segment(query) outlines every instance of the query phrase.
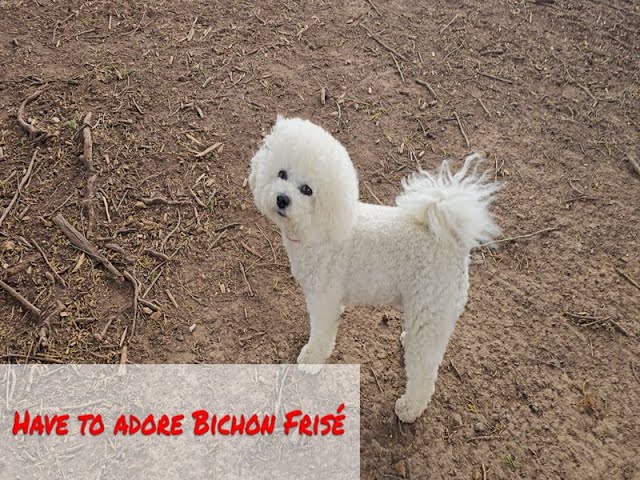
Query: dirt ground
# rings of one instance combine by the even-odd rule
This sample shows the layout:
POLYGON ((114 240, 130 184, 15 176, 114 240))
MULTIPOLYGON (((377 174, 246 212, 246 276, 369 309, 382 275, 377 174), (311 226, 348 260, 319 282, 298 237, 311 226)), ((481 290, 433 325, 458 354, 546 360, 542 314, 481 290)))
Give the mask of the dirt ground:
POLYGON ((343 322, 332 362, 362 364, 362 478, 638 479, 640 446, 640 176, 629 159, 640 159, 640 5, 632 0, 532 1, 293 1, 233 2, 196 0, 175 2, 0 0, 0 212, 12 205, 0 228, 0 278, 44 312, 38 317, 0 289, 0 357, 3 362, 293 363, 309 331, 302 294, 290 275, 286 256, 277 232, 255 209, 246 181, 251 154, 278 114, 309 117, 335 134, 349 150, 360 175, 361 198, 391 205, 405 175, 419 167, 434 168, 445 158, 459 159, 473 151, 485 151, 503 187, 495 208, 507 241, 473 251, 470 300, 447 351, 431 406, 413 426, 399 425, 392 408, 405 383, 400 342, 401 313, 392 309, 350 308, 343 322), (53 220, 60 213, 121 271, 129 272, 139 280, 139 307, 134 315, 132 282, 114 280, 103 266, 74 247, 53 220), (48 139, 30 137, 15 119, 21 101, 41 88, 45 91, 25 108, 24 119, 48 133, 48 139), (81 160, 83 118, 91 111, 94 175, 81 160))

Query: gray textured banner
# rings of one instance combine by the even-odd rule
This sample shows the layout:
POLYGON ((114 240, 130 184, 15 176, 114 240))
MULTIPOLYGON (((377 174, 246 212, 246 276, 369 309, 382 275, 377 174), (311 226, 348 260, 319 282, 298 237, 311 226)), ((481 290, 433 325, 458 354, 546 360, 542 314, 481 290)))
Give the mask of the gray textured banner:
POLYGON ((326 365, 319 375, 305 375, 294 365, 133 365, 123 370, 111 365, 0 365, 0 478, 41 479, 210 479, 359 479, 359 365, 326 365))

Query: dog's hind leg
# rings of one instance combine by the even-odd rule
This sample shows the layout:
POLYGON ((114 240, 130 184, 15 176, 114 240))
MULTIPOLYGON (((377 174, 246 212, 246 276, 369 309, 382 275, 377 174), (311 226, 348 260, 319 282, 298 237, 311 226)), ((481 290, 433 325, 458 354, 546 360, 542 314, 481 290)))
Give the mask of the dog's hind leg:
POLYGON ((405 307, 405 323, 404 354, 407 379, 406 391, 396 402, 395 411, 399 419, 406 423, 413 423, 426 408, 429 403, 434 392, 438 369, 443 357, 450 337, 453 331, 457 318, 454 312, 444 311, 437 312, 425 305, 405 307))
POLYGON ((329 291, 321 294, 316 292, 306 295, 308 312, 310 317, 310 335, 308 343, 302 349, 296 361, 300 364, 312 364, 317 366, 305 368, 312 373, 318 372, 321 368, 319 365, 323 364, 329 357, 334 349, 338 326, 338 322, 341 311, 341 299, 336 292, 329 291))

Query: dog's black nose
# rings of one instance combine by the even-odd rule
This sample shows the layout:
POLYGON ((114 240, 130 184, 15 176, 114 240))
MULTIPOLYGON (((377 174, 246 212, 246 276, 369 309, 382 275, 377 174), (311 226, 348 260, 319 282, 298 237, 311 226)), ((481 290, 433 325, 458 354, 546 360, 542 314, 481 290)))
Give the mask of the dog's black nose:
POLYGON ((277 197, 277 202, 276 202, 279 209, 285 209, 290 203, 290 197, 285 194, 279 194, 277 197))

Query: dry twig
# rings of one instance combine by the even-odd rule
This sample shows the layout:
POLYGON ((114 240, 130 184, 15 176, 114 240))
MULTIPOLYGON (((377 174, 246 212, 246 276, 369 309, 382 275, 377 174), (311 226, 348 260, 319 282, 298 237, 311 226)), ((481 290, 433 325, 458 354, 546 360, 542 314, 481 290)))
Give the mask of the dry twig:
POLYGON ((551 227, 543 229, 531 233, 495 240, 486 243, 478 246, 481 247, 501 243, 518 240, 519 239, 529 238, 540 234, 559 230, 559 227, 551 227))
POLYGON ((391 53, 396 55, 404 61, 407 62, 409 61, 406 56, 400 53, 396 50, 388 45, 383 41, 372 33, 370 29, 363 24, 360 24, 361 27, 366 30, 368 36, 378 43, 381 46, 387 50, 391 53))
POLYGON ((138 299, 139 295, 140 287, 139 283, 135 277, 126 270, 123 273, 124 277, 132 284, 134 290, 133 301, 133 315, 132 326, 130 332, 130 336, 136 335, 135 334, 136 327, 138 315, 138 299))
POLYGON ((636 173, 640 176, 640 166, 636 160, 631 155, 627 153, 627 158, 632 167, 636 173))
POLYGON ((637 288, 639 291, 640 289, 640 284, 639 284, 633 279, 631 277, 621 270, 616 268, 616 271, 631 284, 637 288))
POLYGON ((427 89, 431 94, 433 96, 434 100, 439 100, 435 91, 429 83, 425 81, 420 79, 416 79, 415 81, 419 84, 427 88, 427 89))
POLYGON ((66 288, 66 284, 64 280, 57 272, 53 267, 47 257, 44 251, 34 239, 32 239, 31 242, 34 245, 41 255, 46 264, 49 268, 57 281, 66 288))
POLYGON ((454 111, 453 113, 456 120, 461 133, 463 136, 467 147, 470 147, 470 143, 467 135, 465 132, 459 117, 457 113, 454 111))
POLYGON ((40 149, 36 148, 33 154, 26 173, 20 182, 16 191, 12 199, 9 204, 4 210, 3 214, 0 217, 0 226, 8 215, 10 210, 15 204, 21 192, 24 187, 28 182, 32 173, 33 167, 39 150, 40 149))
POLYGON ((62 214, 57 214, 53 219, 54 223, 58 226, 76 248, 90 256, 99 262, 113 275, 119 280, 123 280, 123 276, 117 268, 101 253, 100 253, 95 245, 89 241, 66 220, 62 214))
POLYGON ((39 137, 43 140, 48 138, 49 134, 45 130, 39 129, 28 123, 24 118, 24 111, 27 105, 37 99, 45 90, 38 90, 32 94, 23 101, 18 109, 17 114, 17 120, 20 126, 24 130, 29 133, 30 137, 39 137))
POLYGON ((4 282, 5 281, 0 280, 0 286, 15 299, 24 307, 36 316, 39 317, 42 315, 42 311, 30 302, 23 296, 10 286, 4 282))
POLYGON ((95 213, 93 204, 93 200, 95 196, 95 184, 97 177, 94 167, 93 160, 93 145, 90 125, 92 113, 90 112, 84 116, 82 130, 83 146, 83 152, 79 157, 86 169, 88 174, 86 181, 86 186, 85 197, 82 201, 82 206, 87 212, 87 219, 88 223, 87 230, 87 236, 91 237, 93 233, 93 228, 95 220, 95 213))

